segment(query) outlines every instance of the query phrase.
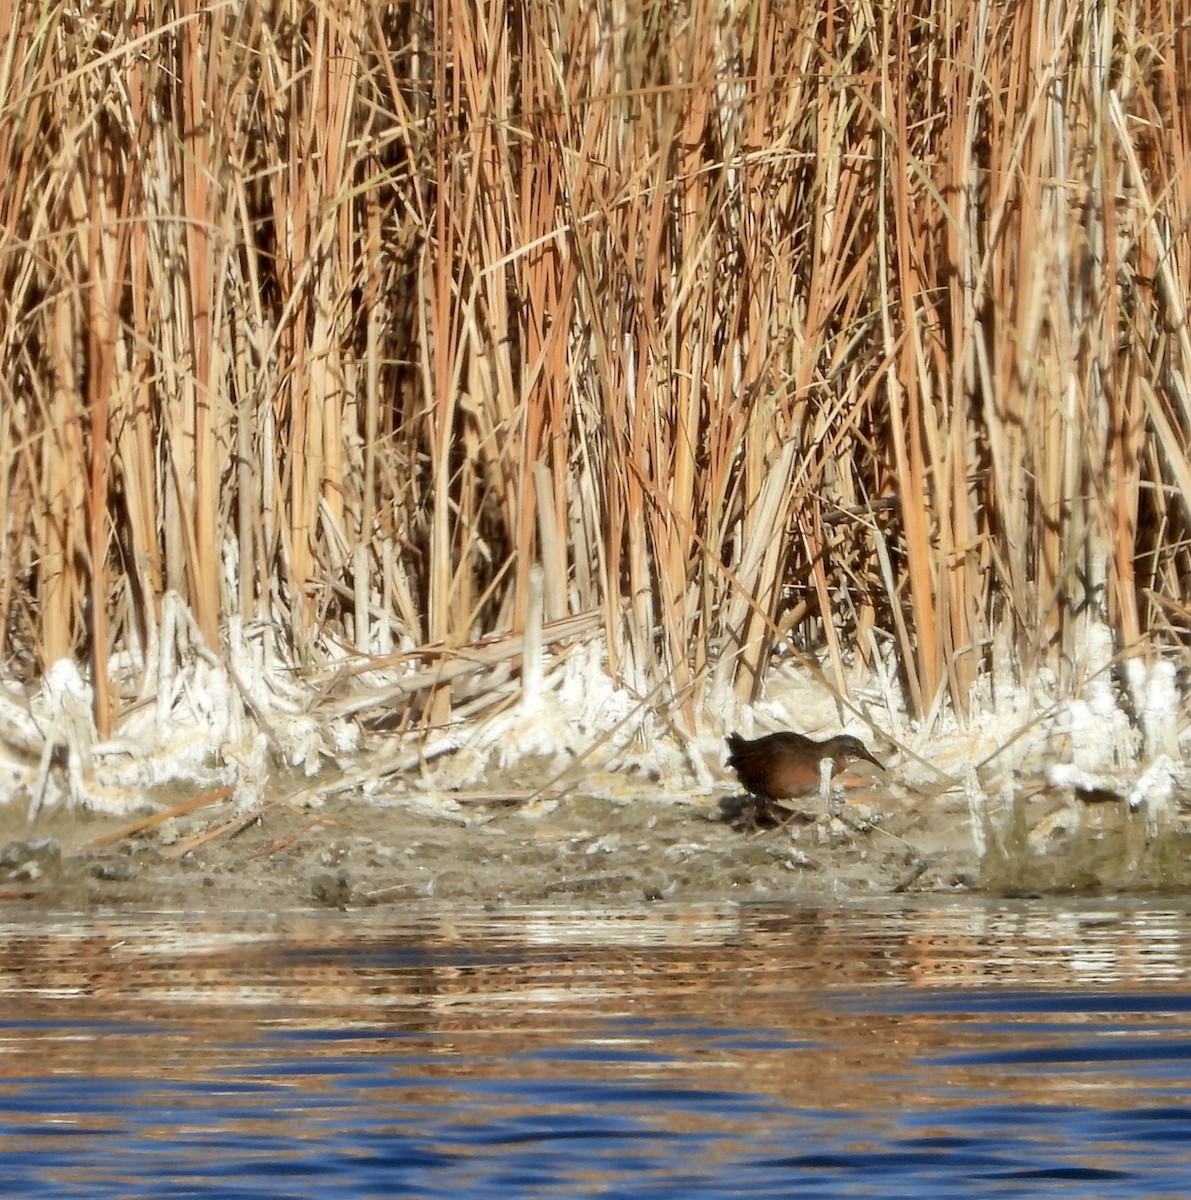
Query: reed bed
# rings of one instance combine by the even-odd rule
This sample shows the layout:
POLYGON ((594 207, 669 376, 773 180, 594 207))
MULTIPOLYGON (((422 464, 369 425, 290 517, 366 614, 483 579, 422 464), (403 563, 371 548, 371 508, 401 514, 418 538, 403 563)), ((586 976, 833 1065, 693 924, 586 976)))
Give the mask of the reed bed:
POLYGON ((138 705, 173 703, 167 642, 180 634, 242 676, 247 707, 267 722, 268 697, 366 715, 370 691, 400 727, 440 727, 512 695, 519 646, 597 637, 607 675, 689 734, 724 697, 756 698, 775 654, 811 662, 843 697, 874 667, 897 679, 910 714, 968 710, 976 684, 997 670, 1073 692, 1111 656, 1187 655, 1191 561, 1191 14, 1179 0, 1094 0, 621 2, 445 0, 71 5, 53 2, 0 9, 0 420, 3 672, 31 684, 62 658, 86 664, 101 738, 138 705))

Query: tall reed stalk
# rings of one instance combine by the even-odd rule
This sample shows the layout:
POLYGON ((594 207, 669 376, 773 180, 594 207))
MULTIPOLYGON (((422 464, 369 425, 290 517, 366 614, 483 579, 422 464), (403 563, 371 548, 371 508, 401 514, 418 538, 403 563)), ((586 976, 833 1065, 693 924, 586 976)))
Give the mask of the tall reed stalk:
MULTIPOLYGON (((1177 0, 894 3, 507 0, 245 5, 147 0, 99 8, 51 2, 0 8, 0 458, 8 476, 1 497, 0 613, 5 671, 32 678, 61 656, 90 660, 100 728, 113 727, 127 691, 107 691, 109 657, 153 640, 166 591, 180 592, 212 648, 232 615, 264 628, 283 660, 311 665, 341 654, 434 648, 447 654, 524 624, 531 568, 540 565, 546 618, 598 611, 611 675, 644 694, 657 686, 688 730, 720 688, 755 696, 775 651, 815 657, 841 691, 874 654, 896 663, 913 710, 968 704, 974 682, 999 657, 1078 686, 1089 623, 1105 623, 1128 652, 1187 646, 1191 419, 1191 19, 1177 0)), ((448 721, 457 701, 448 674, 416 706, 423 721, 448 721)))

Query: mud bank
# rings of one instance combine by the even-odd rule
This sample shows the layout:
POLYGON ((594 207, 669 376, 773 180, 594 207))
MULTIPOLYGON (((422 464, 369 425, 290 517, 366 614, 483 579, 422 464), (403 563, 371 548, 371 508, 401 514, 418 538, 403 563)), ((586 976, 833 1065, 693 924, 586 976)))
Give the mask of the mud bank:
POLYGON ((1131 810, 1124 799, 1037 788, 975 808, 961 791, 926 797, 853 792, 829 814, 816 796, 778 814, 755 814, 732 793, 688 801, 656 798, 644 787, 638 796, 615 800, 576 792, 545 804, 487 795, 432 808, 410 796, 330 797, 314 808, 297 790, 269 800, 254 812, 238 814, 230 797, 134 830, 129 820, 49 811, 30 828, 15 804, 0 809, 0 897, 12 902, 78 908, 285 910, 323 905, 346 909, 435 903, 502 906, 609 903, 807 901, 927 891, 982 889, 998 894, 1170 889, 1191 887, 1191 822, 1180 803, 1160 815, 1131 810))
POLYGON ((934 802, 929 810, 875 796, 838 805, 838 815, 828 816, 817 797, 780 815, 783 825, 757 824, 751 811, 730 795, 688 803, 653 799, 646 792, 624 802, 575 793, 546 805, 495 800, 456 802, 449 812, 425 812, 407 798, 332 798, 313 809, 296 799, 271 800, 254 813, 237 817, 228 799, 130 833, 128 820, 47 813, 30 829, 10 807, 0 819, 0 893, 64 906, 127 905, 150 908, 290 908, 314 903, 346 907, 392 905, 430 900, 491 905, 669 900, 764 899, 974 886, 978 871, 966 805, 934 802))

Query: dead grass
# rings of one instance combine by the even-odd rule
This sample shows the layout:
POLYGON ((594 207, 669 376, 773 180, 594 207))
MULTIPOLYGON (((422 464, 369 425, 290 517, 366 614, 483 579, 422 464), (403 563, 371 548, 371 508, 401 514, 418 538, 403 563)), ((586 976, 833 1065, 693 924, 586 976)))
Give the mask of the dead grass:
MULTIPOLYGON (((122 9, 16 4, 0 13, 0 458, 8 476, 0 497, 0 613, 5 671, 32 679, 62 656, 89 660, 101 735, 145 689, 166 593, 179 593, 212 648, 232 616, 266 631, 276 662, 314 667, 340 655, 457 654, 492 634, 520 638, 537 566, 545 621, 598 613, 610 672, 690 728, 717 687, 755 696, 779 646, 819 661, 839 693, 875 654, 897 667, 913 711, 964 706, 1000 647, 1027 678, 1045 666, 1069 689, 1102 664, 1084 656, 1088 623, 1106 623, 1124 651, 1187 653, 1191 380, 1191 21, 1180 4, 1004 3, 631 3, 203 4, 141 0, 122 9), (135 676, 122 693, 107 682, 117 652, 135 676)), ((446 670, 407 697, 409 720, 441 725, 460 703, 455 674, 446 670)))

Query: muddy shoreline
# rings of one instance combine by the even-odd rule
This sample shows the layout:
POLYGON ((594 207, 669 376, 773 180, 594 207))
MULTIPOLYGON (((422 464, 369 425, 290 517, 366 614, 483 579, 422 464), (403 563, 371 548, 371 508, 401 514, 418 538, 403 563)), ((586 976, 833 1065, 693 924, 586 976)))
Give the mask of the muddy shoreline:
POLYGON ((958 790, 927 796, 860 787, 826 807, 816 795, 775 813, 757 813, 734 791, 686 798, 660 795, 643 782, 631 795, 570 793, 546 802, 525 800, 525 788, 466 795, 419 795, 403 789, 366 798, 329 789, 312 802, 309 789, 281 787, 253 812, 238 811, 233 797, 212 793, 187 812, 176 796, 147 805, 145 822, 59 810, 42 813, 32 826, 17 803, 0 806, 0 898, 63 909, 122 908, 147 911, 213 909, 279 911, 325 906, 347 910, 434 904, 500 907, 593 904, 805 902, 977 890, 1003 895, 1191 889, 1191 813, 1176 803, 1161 817, 1131 810, 1122 797, 1089 797, 1042 788, 1025 788, 1008 804, 989 800, 978 827, 970 798, 958 790))
POLYGON ((980 877, 966 805, 946 796, 926 806, 872 794, 835 804, 832 816, 815 796, 778 814, 756 814, 733 793, 682 801, 653 798, 645 788, 629 800, 572 793, 546 805, 495 800, 452 804, 445 812, 431 811, 410 796, 330 797, 312 809, 296 799, 271 800, 254 813, 237 815, 229 798, 133 832, 130 820, 50 811, 29 826, 15 803, 0 809, 0 896, 62 907, 287 909, 315 905, 351 908, 427 902, 491 905, 775 900, 972 888, 980 877))

